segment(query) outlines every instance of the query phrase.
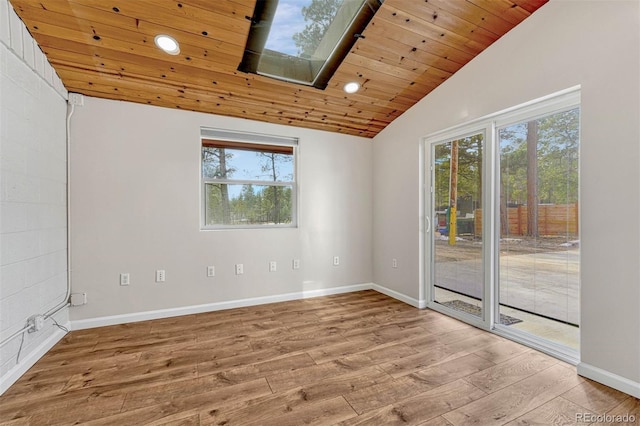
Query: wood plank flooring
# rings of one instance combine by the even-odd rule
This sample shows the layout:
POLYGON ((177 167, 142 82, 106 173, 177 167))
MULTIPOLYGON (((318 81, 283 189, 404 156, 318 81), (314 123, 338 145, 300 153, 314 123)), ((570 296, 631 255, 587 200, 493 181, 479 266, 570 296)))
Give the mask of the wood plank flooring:
POLYGON ((633 415, 640 420, 640 400, 577 376, 573 366, 430 310, 419 310, 373 291, 338 295, 71 332, 62 340, 0 398, 0 425, 58 425, 73 424, 108 425, 427 425, 514 425, 589 424, 579 421, 577 414, 633 415))

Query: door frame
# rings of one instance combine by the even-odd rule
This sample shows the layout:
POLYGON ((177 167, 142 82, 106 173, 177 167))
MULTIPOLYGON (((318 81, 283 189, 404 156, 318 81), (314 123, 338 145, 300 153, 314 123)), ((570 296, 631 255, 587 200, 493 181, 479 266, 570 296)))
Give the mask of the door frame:
POLYGON ((491 294, 493 287, 491 281, 494 270, 494 251, 492 238, 487 238, 493 234, 494 221, 491 220, 494 206, 491 184, 494 164, 494 157, 493 148, 490 143, 493 139, 494 127, 490 120, 483 120, 433 134, 424 138, 422 143, 424 155, 423 163, 424 171, 423 175, 425 232, 424 233, 424 255, 421 260, 424 264, 424 283, 426 307, 486 330, 491 330, 493 326, 494 310, 493 304, 488 302, 494 299, 491 294), (434 190, 433 186, 435 171, 433 166, 435 146, 478 134, 483 134, 482 155, 482 198, 481 205, 483 213, 482 223, 483 229, 482 233, 483 249, 482 257, 483 271, 483 282, 482 313, 480 318, 442 305, 435 301, 434 283, 435 279, 434 255, 434 190))

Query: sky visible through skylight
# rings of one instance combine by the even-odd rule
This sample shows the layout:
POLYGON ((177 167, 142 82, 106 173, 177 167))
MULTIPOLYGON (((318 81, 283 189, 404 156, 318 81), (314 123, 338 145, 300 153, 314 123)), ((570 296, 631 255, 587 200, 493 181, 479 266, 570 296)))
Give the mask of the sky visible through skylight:
POLYGON ((300 32, 304 29, 306 24, 302 12, 302 8, 310 5, 312 0, 280 0, 277 8, 272 26, 265 46, 265 48, 294 56, 298 56, 298 50, 292 36, 296 33, 300 32))

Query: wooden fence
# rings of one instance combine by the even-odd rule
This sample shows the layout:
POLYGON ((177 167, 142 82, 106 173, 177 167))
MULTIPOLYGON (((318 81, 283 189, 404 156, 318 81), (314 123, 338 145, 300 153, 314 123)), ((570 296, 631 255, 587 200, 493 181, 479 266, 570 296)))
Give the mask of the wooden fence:
MULTIPOLYGON (((544 204, 538 206, 538 232, 540 236, 578 235, 579 225, 579 212, 577 203, 561 205, 550 205, 544 204)), ((508 229, 508 235, 522 236, 527 235, 528 228, 527 221, 528 212, 526 206, 519 206, 517 207, 507 208, 509 226, 508 229)), ((474 213, 474 231, 476 236, 480 236, 482 232, 482 209, 477 209, 474 213)))

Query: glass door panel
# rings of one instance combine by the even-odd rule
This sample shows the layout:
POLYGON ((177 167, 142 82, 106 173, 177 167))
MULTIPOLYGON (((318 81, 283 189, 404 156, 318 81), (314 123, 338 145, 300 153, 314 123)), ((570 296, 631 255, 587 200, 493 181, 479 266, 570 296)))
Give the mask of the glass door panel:
POLYGON ((432 157, 433 183, 431 214, 433 227, 432 256, 432 297, 435 302, 452 309, 483 319, 484 277, 482 222, 482 197, 483 179, 482 174, 484 134, 479 133, 470 136, 446 142, 434 144, 432 157))
POLYGON ((579 225, 579 109, 575 108, 539 118, 498 128, 500 165, 499 184, 500 197, 499 218, 500 239, 498 243, 499 261, 499 318, 495 322, 577 350, 579 343, 579 284, 580 272, 579 225))

